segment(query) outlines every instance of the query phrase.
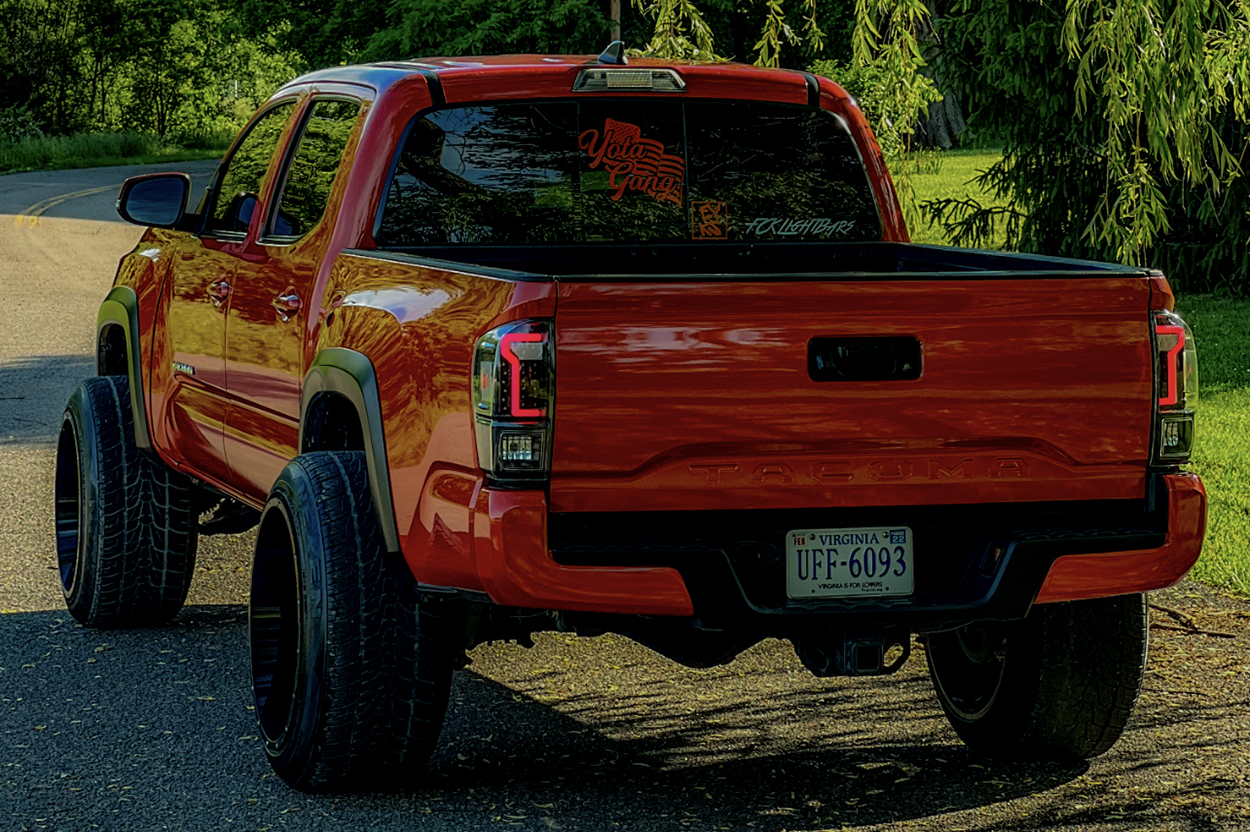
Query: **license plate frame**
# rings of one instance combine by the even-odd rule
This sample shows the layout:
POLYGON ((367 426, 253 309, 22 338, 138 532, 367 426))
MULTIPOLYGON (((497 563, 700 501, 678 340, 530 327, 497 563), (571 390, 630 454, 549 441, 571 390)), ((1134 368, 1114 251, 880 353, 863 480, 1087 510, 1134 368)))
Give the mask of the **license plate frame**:
POLYGON ((786 595, 792 600, 905 597, 914 594, 914 536, 910 527, 900 525, 844 528, 797 529, 786 533, 786 595))

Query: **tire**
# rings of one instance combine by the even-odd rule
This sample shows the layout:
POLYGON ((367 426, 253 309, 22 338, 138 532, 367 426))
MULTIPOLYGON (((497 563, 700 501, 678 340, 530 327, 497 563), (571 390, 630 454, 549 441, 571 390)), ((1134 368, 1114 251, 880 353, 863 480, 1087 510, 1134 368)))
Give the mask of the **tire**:
POLYGON ((1135 595, 1035 606, 1026 620, 1009 625, 970 625, 955 631, 930 635, 926 647, 928 666, 940 703, 957 734, 975 752, 1000 759, 1070 761, 1095 757, 1110 749, 1122 734, 1134 708, 1144 677, 1148 643, 1147 605, 1144 595, 1135 595))
POLYGON ((58 442, 55 481, 55 515, 58 565, 63 593, 70 613, 83 625, 100 628, 148 627, 166 624, 184 605, 193 571, 198 537, 198 519, 194 507, 194 487, 186 478, 140 452, 135 444, 128 379, 123 375, 86 379, 73 393, 64 412, 58 442))
POLYGON ((461 665, 465 631, 463 606, 455 602, 420 602, 393 578, 372 505, 365 456, 362 452, 316 452, 299 456, 286 466, 274 485, 261 520, 254 563, 249 616, 253 691, 262 740, 271 766, 290 786, 309 792, 372 790, 419 784, 445 718, 453 670, 461 665))

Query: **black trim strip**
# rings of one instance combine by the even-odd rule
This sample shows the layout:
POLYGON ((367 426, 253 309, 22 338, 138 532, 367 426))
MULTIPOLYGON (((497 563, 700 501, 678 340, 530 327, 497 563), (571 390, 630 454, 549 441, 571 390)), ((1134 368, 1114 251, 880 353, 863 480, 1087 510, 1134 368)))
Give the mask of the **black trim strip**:
POLYGON ((368 469, 368 476, 374 507, 386 547, 391 552, 400 552, 400 544, 390 484, 384 426, 382 420, 378 380, 372 363, 366 356, 354 350, 332 346, 319 352, 304 380, 302 393, 299 445, 301 454, 309 447, 313 438, 305 435, 309 409, 320 395, 333 394, 340 395, 350 401, 357 411, 364 440, 368 469))
POLYGON ((820 108, 820 90, 818 78, 813 74, 808 72, 802 72, 807 88, 808 106, 816 108, 820 108))
POLYGON ((136 292, 130 286, 115 286, 108 294, 99 309, 97 319, 97 373, 103 375, 103 369, 100 350, 104 330, 110 326, 118 326, 122 328, 126 343, 130 398, 136 447, 143 452, 154 453, 145 406, 142 354, 138 308, 139 304, 136 292))
POLYGON ((446 99, 442 84, 437 72, 427 69, 421 69, 416 72, 426 79, 427 84, 433 107, 440 107, 446 105, 446 99))

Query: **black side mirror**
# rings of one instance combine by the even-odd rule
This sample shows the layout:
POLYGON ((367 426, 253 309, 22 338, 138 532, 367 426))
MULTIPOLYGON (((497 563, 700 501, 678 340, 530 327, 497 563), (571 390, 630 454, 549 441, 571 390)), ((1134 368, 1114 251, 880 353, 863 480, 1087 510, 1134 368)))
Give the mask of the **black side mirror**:
POLYGON ((116 209, 121 218, 136 225, 166 228, 177 228, 183 220, 191 187, 190 177, 183 173, 156 173, 129 178, 123 184, 117 198, 116 209))
POLYGON ((227 207, 225 218, 224 230, 243 232, 247 232, 254 213, 259 201, 256 195, 244 192, 240 192, 233 197, 227 207))

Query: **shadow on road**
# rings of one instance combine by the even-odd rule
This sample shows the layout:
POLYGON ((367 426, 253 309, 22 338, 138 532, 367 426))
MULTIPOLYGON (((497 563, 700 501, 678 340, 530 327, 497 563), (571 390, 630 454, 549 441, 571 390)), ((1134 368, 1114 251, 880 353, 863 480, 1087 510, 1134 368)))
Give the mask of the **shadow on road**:
POLYGON ((676 829, 795 830, 910 822, 923 827, 1037 832, 1053 829, 1232 829, 1241 815, 1244 746, 1238 732, 1244 705, 1237 694, 1190 703, 1148 694, 1128 737, 1108 756, 1091 765, 996 764, 971 756, 940 724, 926 678, 913 669, 878 687, 818 683, 793 672, 784 646, 775 643, 722 673, 686 673, 621 640, 567 643, 554 636, 527 653, 511 647, 477 648, 473 669, 457 674, 447 723, 426 782, 400 794, 308 796, 292 791, 274 777, 263 758, 251 714, 244 607, 189 607, 168 629, 114 632, 84 630, 60 611, 0 615, 0 784, 7 796, 0 809, 0 826, 11 828, 313 828, 331 820, 339 828, 461 830, 505 824, 538 830, 676 829), (578 663, 620 661, 624 655, 639 658, 618 687, 578 663))
POLYGON ((18 358, 0 362, 0 444, 41 444, 55 442, 65 404, 76 385, 83 379, 96 374, 95 357, 85 355, 51 355, 18 358))
POLYGON ((797 714, 830 707, 826 691, 770 695, 755 703, 700 709, 697 717, 676 718, 662 665, 646 668, 640 693, 618 698, 606 689, 551 706, 468 670, 457 675, 447 726, 433 763, 429 788, 398 795, 313 797, 291 791, 271 774, 254 735, 248 682, 245 608, 190 607, 167 629, 114 632, 84 630, 62 611, 0 615, 0 736, 8 750, 0 778, 12 800, 11 810, 0 810, 0 824, 48 818, 48 828, 85 828, 92 822, 111 828, 156 828, 177 819, 179 828, 219 828, 226 823, 265 827, 281 815, 284 829, 310 828, 328 817, 357 828, 409 829, 417 817, 424 828, 464 829, 500 821, 537 829, 674 828, 786 829, 883 823, 981 807, 1057 788, 1084 773, 1086 765, 986 765, 955 745, 909 740, 910 724, 932 721, 932 706, 913 708, 923 682, 913 679, 888 706, 869 696, 842 697, 829 729, 810 750, 800 741, 784 753, 758 753, 735 737, 791 733, 797 714), (636 739, 611 738, 626 721, 636 739), (890 724, 890 740, 870 728, 890 724), (638 711, 648 706, 663 714, 656 719, 638 711))

